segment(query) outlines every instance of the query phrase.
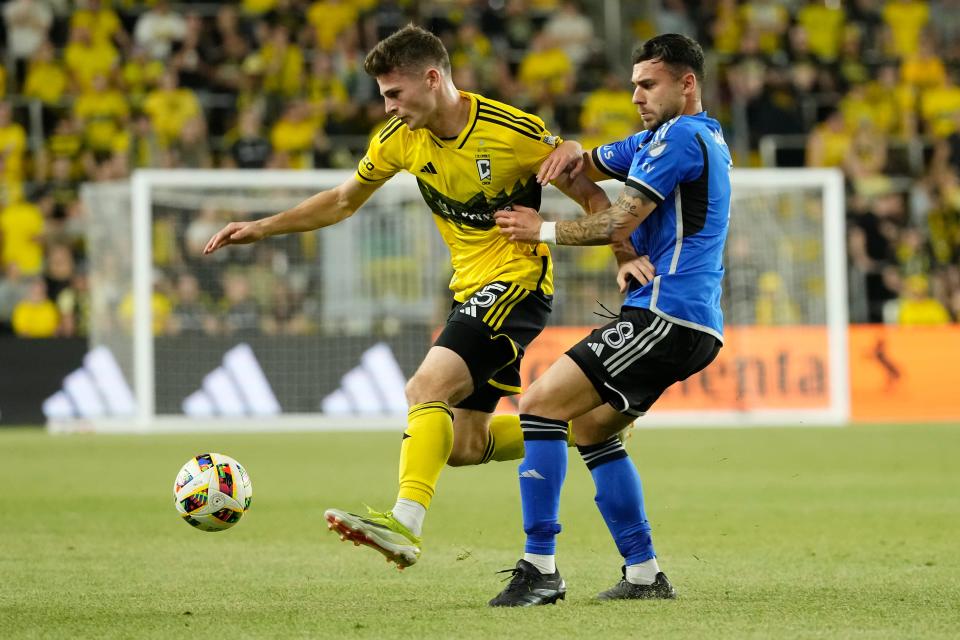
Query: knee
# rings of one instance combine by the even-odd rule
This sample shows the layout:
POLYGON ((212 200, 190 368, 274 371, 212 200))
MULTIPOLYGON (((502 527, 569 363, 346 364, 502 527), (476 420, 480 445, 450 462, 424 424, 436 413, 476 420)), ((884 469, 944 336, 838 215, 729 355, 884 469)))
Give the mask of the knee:
POLYGON ((543 393, 535 382, 520 398, 519 407, 519 413, 548 417, 553 417, 548 415, 551 411, 548 394, 543 393))
POLYGON ((408 381, 405 387, 405 394, 409 406, 413 406, 424 402, 439 401, 447 401, 446 396, 441 396, 440 391, 432 382, 428 375, 417 373, 408 381))

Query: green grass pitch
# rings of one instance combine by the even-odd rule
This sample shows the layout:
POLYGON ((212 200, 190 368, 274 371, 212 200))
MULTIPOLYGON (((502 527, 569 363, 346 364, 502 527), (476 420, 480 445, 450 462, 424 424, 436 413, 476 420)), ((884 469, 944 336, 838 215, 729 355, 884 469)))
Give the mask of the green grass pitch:
POLYGON ((490 610, 485 603, 503 587, 495 571, 513 566, 523 549, 515 463, 445 470, 425 528, 424 554, 419 564, 401 573, 369 549, 342 543, 323 525, 323 508, 389 507, 394 499, 399 433, 49 437, 35 430, 0 429, 0 637, 7 638, 259 638, 627 638, 956 638, 960 622, 960 427, 903 425, 823 429, 637 430, 627 446, 641 471, 660 562, 681 593, 674 602, 595 603, 591 596, 618 580, 620 560, 593 502, 592 481, 574 452, 564 493, 557 563, 569 586, 566 602, 532 610, 490 610), (172 506, 172 483, 179 466, 192 455, 211 450, 234 456, 249 468, 255 491, 252 509, 234 529, 220 534, 197 532, 179 519, 172 506))

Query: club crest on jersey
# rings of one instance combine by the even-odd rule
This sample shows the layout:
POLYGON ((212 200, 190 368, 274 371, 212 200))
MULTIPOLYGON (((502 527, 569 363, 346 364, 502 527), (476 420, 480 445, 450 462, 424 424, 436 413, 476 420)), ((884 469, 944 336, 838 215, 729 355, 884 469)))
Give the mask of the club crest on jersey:
POLYGON ((476 163, 481 184, 486 185, 490 184, 492 180, 492 166, 490 157, 485 154, 476 156, 476 163))
POLYGON ((667 143, 663 141, 660 141, 655 143, 650 146, 647 153, 651 157, 655 158, 661 155, 666 149, 667 143))

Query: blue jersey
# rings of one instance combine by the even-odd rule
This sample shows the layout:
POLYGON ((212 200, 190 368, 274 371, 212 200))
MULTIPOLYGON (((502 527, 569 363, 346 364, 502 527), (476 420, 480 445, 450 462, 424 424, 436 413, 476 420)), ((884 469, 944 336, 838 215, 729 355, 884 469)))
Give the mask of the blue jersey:
POLYGON ((621 141, 595 148, 592 153, 594 163, 600 170, 641 192, 658 205, 631 235, 631 242, 639 255, 648 255, 658 274, 644 287, 633 281, 624 301, 624 306, 647 308, 667 320, 711 334, 722 341, 723 319, 720 304, 724 246, 729 226, 731 157, 718 122, 703 113, 679 116, 664 123, 654 131, 643 131, 621 141))

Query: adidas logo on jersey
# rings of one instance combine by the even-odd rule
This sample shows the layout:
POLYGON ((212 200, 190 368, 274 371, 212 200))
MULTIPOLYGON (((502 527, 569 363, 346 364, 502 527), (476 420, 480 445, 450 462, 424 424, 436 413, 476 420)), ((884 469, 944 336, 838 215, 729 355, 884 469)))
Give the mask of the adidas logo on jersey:
POLYGON ((437 175, 438 173, 431 161, 429 162, 419 171, 422 173, 437 175))
POLYGON ((601 343, 596 343, 588 342, 587 345, 590 349, 594 351, 595 354, 599 357, 605 345, 601 343))
POLYGON ((477 317, 477 311, 476 307, 471 305, 472 306, 465 306, 460 308, 459 312, 468 315, 472 317, 477 317))

